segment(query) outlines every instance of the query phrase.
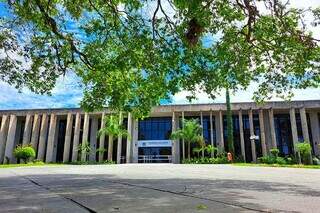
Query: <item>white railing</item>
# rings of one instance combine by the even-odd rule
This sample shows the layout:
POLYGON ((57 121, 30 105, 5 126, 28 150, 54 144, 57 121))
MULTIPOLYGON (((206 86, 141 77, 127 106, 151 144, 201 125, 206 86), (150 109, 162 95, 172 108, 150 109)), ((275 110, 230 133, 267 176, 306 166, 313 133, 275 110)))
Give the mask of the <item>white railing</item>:
POLYGON ((138 162, 141 163, 171 163, 172 161, 172 156, 170 155, 139 155, 138 158, 138 162))

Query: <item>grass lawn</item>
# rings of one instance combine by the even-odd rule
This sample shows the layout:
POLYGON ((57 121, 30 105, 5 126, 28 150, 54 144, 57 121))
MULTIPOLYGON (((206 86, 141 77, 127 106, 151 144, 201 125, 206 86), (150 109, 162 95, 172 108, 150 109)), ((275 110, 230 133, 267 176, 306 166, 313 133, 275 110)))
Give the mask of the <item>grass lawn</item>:
POLYGON ((262 167, 279 167, 296 168, 301 168, 316 169, 320 169, 320 165, 309 165, 293 164, 294 165, 287 164, 283 165, 277 164, 263 164, 247 163, 235 163, 231 165, 238 166, 245 166, 262 167))
POLYGON ((7 168, 22 167, 26 167, 41 166, 59 166, 64 165, 66 164, 50 163, 42 163, 36 162, 38 163, 31 163, 23 164, 25 163, 17 164, 0 164, 0 169, 3 168, 7 168))

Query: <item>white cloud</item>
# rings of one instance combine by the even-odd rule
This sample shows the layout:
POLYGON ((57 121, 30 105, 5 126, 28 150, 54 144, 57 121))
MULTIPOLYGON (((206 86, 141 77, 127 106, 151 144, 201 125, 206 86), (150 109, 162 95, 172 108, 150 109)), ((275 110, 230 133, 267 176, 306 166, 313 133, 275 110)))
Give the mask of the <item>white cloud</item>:
POLYGON ((82 89, 79 84, 79 78, 72 73, 67 73, 66 76, 61 76, 58 80, 56 85, 52 92, 52 96, 44 95, 38 95, 33 93, 29 90, 25 89, 20 93, 13 87, 4 82, 0 82, 1 95, 0 98, 0 109, 17 109, 40 108, 55 108, 74 107, 78 107, 80 102, 82 98, 82 89))
MULTIPOLYGON (((316 89, 317 88, 309 88, 304 90, 300 89, 297 89, 293 90, 294 94, 294 97, 290 100, 320 100, 320 88, 316 89)), ((230 95, 231 102, 252 102, 253 92, 257 90, 257 85, 255 84, 251 84, 248 88, 247 90, 240 90, 235 93, 230 95)), ((196 93, 196 99, 191 102, 192 103, 225 103, 225 91, 221 91, 219 95, 217 95, 216 99, 212 100, 205 92, 201 91, 200 91, 196 93)), ((172 103, 175 104, 187 104, 189 103, 186 97, 191 93, 187 91, 181 91, 172 97, 172 103)), ((282 99, 274 97, 269 101, 281 101, 282 99)))

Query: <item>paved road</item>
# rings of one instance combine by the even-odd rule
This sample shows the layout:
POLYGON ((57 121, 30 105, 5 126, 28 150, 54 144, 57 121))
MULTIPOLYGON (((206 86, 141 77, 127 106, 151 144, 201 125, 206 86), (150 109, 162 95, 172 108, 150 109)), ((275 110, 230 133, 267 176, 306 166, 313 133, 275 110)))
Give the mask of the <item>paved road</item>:
POLYGON ((0 212, 125 212, 132 213, 157 212, 162 213, 181 212, 185 213, 194 212, 320 212, 320 170, 283 168, 240 167, 229 165, 184 165, 162 164, 125 164, 119 165, 58 166, 0 169, 0 212))

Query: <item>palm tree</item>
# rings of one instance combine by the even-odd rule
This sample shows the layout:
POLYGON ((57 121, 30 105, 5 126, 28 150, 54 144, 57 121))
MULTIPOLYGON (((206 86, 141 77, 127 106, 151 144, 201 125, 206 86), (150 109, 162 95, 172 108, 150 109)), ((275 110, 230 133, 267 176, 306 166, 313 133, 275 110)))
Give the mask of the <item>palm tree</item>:
POLYGON ((171 139, 175 140, 179 139, 183 140, 187 143, 188 147, 188 159, 190 159, 191 151, 191 143, 199 143, 204 140, 203 139, 202 133, 202 129, 197 120, 194 119, 190 120, 182 120, 184 128, 176 130, 177 131, 172 132, 171 137, 171 139))
POLYGON ((212 145, 208 145, 205 147, 205 151, 209 154, 207 155, 211 155, 214 159, 215 154, 218 150, 217 147, 216 147, 212 145))
POLYGON ((99 135, 109 135, 108 146, 108 160, 112 161, 113 157, 112 155, 113 153, 113 138, 119 136, 128 136, 128 133, 126 129, 124 129, 120 122, 121 116, 113 115, 109 115, 111 116, 106 116, 105 120, 102 122, 105 122, 105 127, 99 130, 99 135))

